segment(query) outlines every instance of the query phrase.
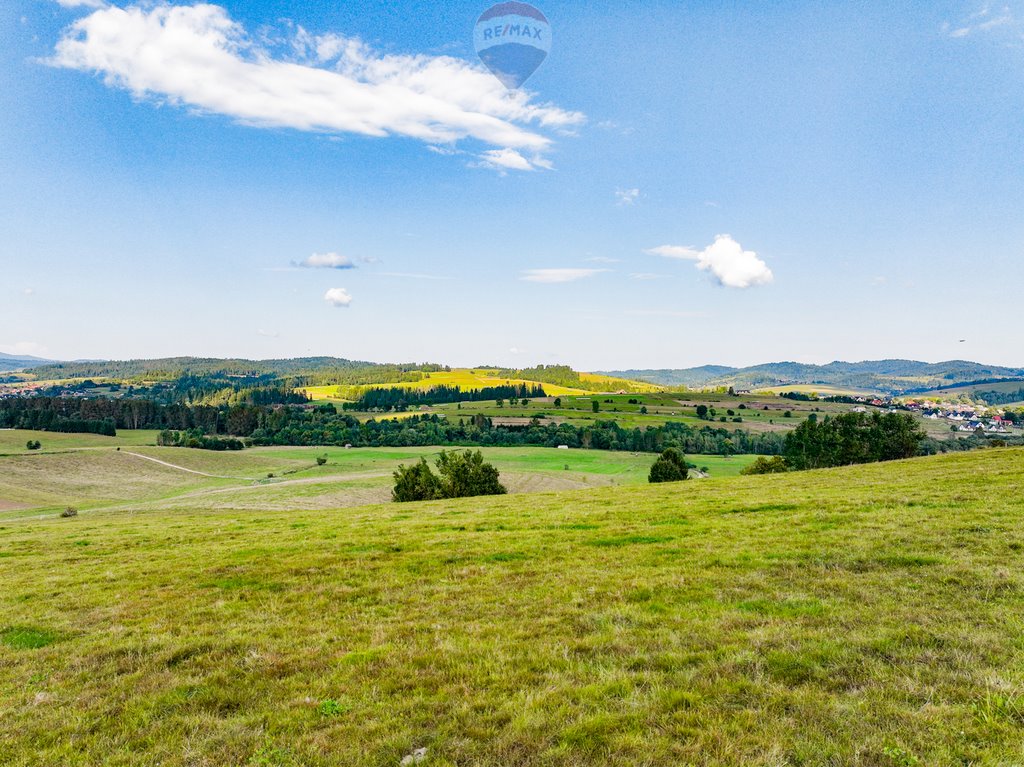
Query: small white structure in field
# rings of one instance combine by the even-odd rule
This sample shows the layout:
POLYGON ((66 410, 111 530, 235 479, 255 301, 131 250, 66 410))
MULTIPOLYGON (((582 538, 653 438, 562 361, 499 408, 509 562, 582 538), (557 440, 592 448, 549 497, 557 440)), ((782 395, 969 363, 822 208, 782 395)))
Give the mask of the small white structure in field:
POLYGON ((559 445, 557 449, 562 450, 569 450, 569 446, 567 445, 559 445))

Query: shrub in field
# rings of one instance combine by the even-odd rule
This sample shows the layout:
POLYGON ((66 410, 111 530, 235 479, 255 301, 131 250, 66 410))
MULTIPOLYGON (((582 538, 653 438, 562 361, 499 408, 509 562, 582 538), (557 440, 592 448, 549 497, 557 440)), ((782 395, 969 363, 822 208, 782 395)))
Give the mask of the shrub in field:
POLYGON ((758 475, 778 473, 784 473, 789 471, 789 466, 785 458, 778 456, 769 457, 761 456, 756 459, 754 463, 739 472, 743 475, 758 475))
POLYGON ((37 441, 29 440, 26 444, 26 450, 37 450, 41 449, 41 442, 37 441))
POLYGON ((394 474, 395 484, 392 495, 393 501, 398 502, 409 502, 431 500, 440 498, 440 482, 431 470, 425 459, 421 459, 419 463, 407 467, 401 464, 394 474))
POLYGON ((436 463, 438 471, 436 476, 424 458, 409 468, 403 465, 394 473, 395 483, 392 496, 395 502, 419 501, 446 498, 456 498, 505 494, 508 490, 499 482, 499 471, 492 465, 484 462, 481 451, 467 451, 461 452, 442 452, 436 463))
POLYGON ((507 494, 507 489, 499 482, 499 471, 492 465, 484 462, 482 452, 469 450, 462 452, 442 452, 437 462, 443 498, 452 498, 507 494))
POLYGON ((682 452, 675 448, 669 448, 664 451, 651 468, 648 479, 650 483, 678 482, 688 479, 688 465, 682 452))
POLYGON ((59 515, 63 518, 70 518, 78 516, 78 511, 75 507, 69 506, 59 515))
POLYGON ((325 456, 320 456, 316 458, 316 462, 318 466, 322 466, 326 464, 327 462, 327 457, 325 456))

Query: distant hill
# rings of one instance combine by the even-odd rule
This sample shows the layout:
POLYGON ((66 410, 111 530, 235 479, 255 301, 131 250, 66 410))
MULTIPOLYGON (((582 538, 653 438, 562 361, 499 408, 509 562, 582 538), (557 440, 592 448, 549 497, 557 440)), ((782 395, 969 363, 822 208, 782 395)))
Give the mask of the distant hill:
POLYGON ((436 368, 440 366, 396 365, 386 365, 329 357, 260 360, 187 357, 98 361, 54 362, 40 367, 33 372, 41 378, 125 378, 147 377, 157 379, 174 378, 184 375, 232 375, 245 377, 299 375, 328 370, 342 370, 379 368, 390 368, 407 370, 436 368))
POLYGON ((37 367, 44 365, 50 364, 54 361, 28 355, 12 355, 0 353, 0 371, 10 371, 37 367))
POLYGON ((608 375, 639 380, 669 386, 687 386, 693 388, 709 388, 729 386, 739 389, 758 389, 798 385, 817 385, 875 391, 891 394, 913 393, 991 379, 1024 379, 1024 368, 1011 368, 958 360, 935 363, 893 359, 876 361, 852 362, 835 361, 826 365, 814 365, 792 362, 771 363, 742 368, 711 366, 683 369, 608 371, 608 375))
POLYGON ((332 357, 259 360, 178 357, 174 358, 108 361, 46 362, 31 371, 38 380, 93 379, 140 383, 148 381, 178 381, 194 378, 214 379, 233 384, 269 384, 278 381, 305 389, 326 386, 376 386, 399 385, 422 388, 444 385, 478 389, 481 382, 499 383, 510 380, 538 383, 557 393, 592 391, 650 391, 658 387, 632 379, 611 378, 576 371, 567 366, 551 365, 519 370, 494 368, 454 369, 444 365, 408 363, 399 364, 364 362, 332 357))
MULTIPOLYGON (((492 369, 493 377, 521 379, 582 390, 634 390, 620 379, 664 386, 683 386, 694 388, 779 389, 792 386, 816 386, 893 394, 906 394, 986 382, 1024 380, 1024 368, 1001 367, 960 360, 933 363, 897 359, 859 362, 833 362, 823 366, 786 361, 741 368, 713 365, 682 369, 603 371, 597 374, 582 374, 566 366, 551 365, 521 370, 492 369), (619 381, 602 380, 600 376, 608 376, 619 381)), ((55 362, 26 356, 0 355, 0 371, 28 368, 39 379, 113 379, 125 381, 170 381, 194 376, 268 383, 278 380, 299 386, 332 385, 366 385, 420 382, 432 373, 453 372, 447 365, 410 363, 386 364, 329 357, 259 360, 185 357, 135 360, 55 362)))

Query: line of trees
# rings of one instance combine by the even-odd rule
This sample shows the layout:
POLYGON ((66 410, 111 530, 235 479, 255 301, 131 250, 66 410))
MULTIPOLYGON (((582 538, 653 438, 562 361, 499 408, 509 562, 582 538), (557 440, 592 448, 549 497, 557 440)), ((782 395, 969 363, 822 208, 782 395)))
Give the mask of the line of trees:
POLYGON ((615 450, 658 453, 669 447, 677 447, 686 453, 729 455, 743 453, 782 454, 784 446, 783 436, 773 433, 754 433, 708 426, 698 429, 679 423, 669 423, 654 427, 627 429, 610 420, 581 426, 536 422, 522 426, 494 426, 490 418, 478 414, 467 420, 444 419, 434 414, 413 416, 404 420, 373 420, 362 423, 328 404, 309 409, 281 408, 262 414, 259 427, 251 433, 252 443, 260 445, 351 445, 357 447, 390 446, 532 446, 555 447, 563 445, 573 448, 615 450))
POLYGON ((822 468, 908 458, 918 455, 921 444, 926 435, 915 419, 907 413, 875 413, 849 413, 826 418, 822 421, 808 419, 785 437, 785 458, 790 467, 797 470, 822 468))
POLYGON ((161 431, 156 442, 160 446, 183 447, 218 451, 241 450, 245 447, 244 441, 231 437, 219 437, 205 435, 201 429, 193 429, 182 432, 167 430, 161 431))
POLYGON ((1009 404, 1024 401, 1024 385, 1016 391, 1000 391, 996 390, 988 391, 973 391, 972 396, 991 406, 995 406, 1009 404))
POLYGON ((250 436, 266 415, 278 406, 245 404, 213 406, 208 405, 164 404, 144 399, 85 398, 70 397, 17 397, 0 400, 0 428, 15 428, 48 431, 65 431, 114 435, 117 429, 148 429, 186 431, 198 429, 207 434, 227 434, 237 436, 250 436))
POLYGON ((420 406, 450 403, 545 397, 544 388, 538 385, 503 385, 475 390, 464 390, 456 386, 441 385, 428 389, 408 389, 396 387, 374 388, 364 391, 356 402, 344 404, 342 409, 360 411, 402 411, 420 406))
POLYGON ((698 430, 684 424, 670 423, 654 427, 626 429, 611 420, 580 426, 565 423, 540 425, 539 421, 523 426, 494 426, 491 419, 479 414, 467 419, 449 420, 433 415, 419 415, 403 420, 372 420, 364 423, 326 403, 311 407, 237 405, 220 407, 177 404, 163 405, 149 400, 129 399, 24 397, 0 400, 0 427, 56 431, 82 431, 114 435, 117 429, 150 429, 245 437, 258 445, 359 446, 544 446, 660 453, 668 447, 677 447, 689 454, 782 454, 784 445, 781 435, 770 433, 756 433, 706 426, 698 430))
POLYGON ((60 407, 48 402, 49 406, 27 407, 18 407, 10 403, 25 403, 34 402, 38 398, 0 400, 0 428, 9 428, 66 433, 85 433, 116 436, 117 421, 108 414, 71 407, 60 407))

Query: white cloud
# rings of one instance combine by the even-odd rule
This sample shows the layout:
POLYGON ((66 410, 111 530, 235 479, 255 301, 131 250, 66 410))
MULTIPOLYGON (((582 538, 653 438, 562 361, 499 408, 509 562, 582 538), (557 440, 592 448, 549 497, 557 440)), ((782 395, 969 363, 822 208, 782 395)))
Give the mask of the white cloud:
POLYGON ((691 247, 667 245, 647 250, 648 253, 674 259, 695 261, 698 269, 710 272, 721 286, 734 288, 747 288, 771 283, 774 279, 773 273, 764 261, 760 259, 754 251, 744 251, 739 243, 729 235, 718 235, 713 244, 701 251, 691 247))
POLYGON ((640 191, 638 188, 626 189, 620 189, 615 190, 616 197, 620 206, 631 206, 640 198, 640 191))
POLYGON ((519 152, 510 148, 488 150, 478 155, 478 160, 469 166, 474 167, 489 168, 503 172, 507 170, 529 171, 540 168, 551 169, 553 165, 537 153, 528 159, 519 152))
POLYGON ((354 263, 349 257, 333 252, 322 254, 315 253, 306 259, 296 264, 301 267, 308 268, 352 269, 356 267, 354 263))
POLYGON ((557 268, 552 269, 536 269, 524 271, 521 279, 525 281, 551 284, 572 282, 591 277, 598 274, 609 270, 603 269, 557 268))
POLYGON ((329 304, 335 307, 346 307, 350 306, 352 302, 352 297, 345 288, 332 288, 327 290, 324 296, 324 300, 329 304))
POLYGON ((275 339, 280 337, 279 333, 275 331, 267 331, 262 329, 258 329, 257 334, 262 337, 271 338, 275 339))
POLYGON ((36 342, 26 341, 23 341, 8 345, 0 344, 0 353, 3 353, 16 356, 34 356, 45 357, 48 352, 46 347, 36 342))
POLYGON ((107 7, 105 0, 55 0, 61 7, 68 8, 78 8, 80 7, 92 9, 98 9, 107 7))
POLYGON ((512 347, 509 349, 509 353, 515 355, 520 355, 524 353, 526 351, 517 347, 512 347))
POLYGON ((31 287, 25 287, 22 292, 24 296, 30 296, 34 295, 35 291, 35 289, 31 287))
POLYGON ((504 171, 551 167, 543 155, 552 146, 550 132, 569 133, 586 119, 581 113, 532 102, 529 92, 508 90, 484 68, 447 56, 379 54, 358 39, 335 35, 313 36, 299 28, 290 33, 285 54, 255 39, 220 6, 209 4, 186 5, 148 4, 100 8, 71 25, 57 44, 52 65, 101 74, 108 86, 124 88, 139 98, 151 98, 203 112, 225 115, 247 125, 381 137, 393 135, 409 137, 435 147, 450 147, 460 140, 474 140, 494 148, 480 153, 481 164, 504 171))

